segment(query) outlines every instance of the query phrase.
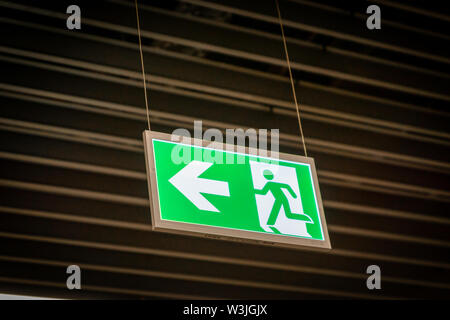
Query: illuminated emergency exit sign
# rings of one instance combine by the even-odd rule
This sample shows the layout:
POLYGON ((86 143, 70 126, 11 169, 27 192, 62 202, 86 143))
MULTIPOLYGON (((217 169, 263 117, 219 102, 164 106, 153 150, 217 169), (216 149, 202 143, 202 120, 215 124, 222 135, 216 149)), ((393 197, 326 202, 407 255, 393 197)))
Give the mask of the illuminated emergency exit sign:
POLYGON ((331 248, 313 159, 301 156, 279 153, 277 158, 258 156, 258 150, 247 148, 245 152, 230 151, 229 145, 149 131, 144 131, 144 140, 150 197, 152 226, 155 231, 170 232, 225 239, 255 242, 274 245, 331 248))

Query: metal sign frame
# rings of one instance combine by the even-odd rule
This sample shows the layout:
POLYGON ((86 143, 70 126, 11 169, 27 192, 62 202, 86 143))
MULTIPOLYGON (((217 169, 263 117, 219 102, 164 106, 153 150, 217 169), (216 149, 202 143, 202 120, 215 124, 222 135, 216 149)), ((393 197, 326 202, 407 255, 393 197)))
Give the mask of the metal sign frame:
MULTIPOLYGON (((180 144, 211 148, 226 152, 232 152, 226 150, 235 150, 236 146, 223 143, 208 141, 147 130, 144 130, 143 136, 150 202, 152 229, 159 232, 172 233, 209 238, 253 243, 294 248, 302 248, 309 247, 327 249, 331 249, 331 245, 324 213, 321 195, 318 182, 314 159, 309 157, 278 152, 279 159, 299 163, 305 163, 310 166, 317 206, 322 228, 324 240, 309 239, 286 235, 282 235, 212 226, 183 222, 170 221, 161 219, 158 188, 156 173, 154 152, 152 141, 154 139, 167 141, 180 144), (176 138, 180 142, 175 142, 172 138, 176 138)), ((245 153, 232 151, 234 153, 246 155, 257 155, 257 149, 245 147, 245 153)))

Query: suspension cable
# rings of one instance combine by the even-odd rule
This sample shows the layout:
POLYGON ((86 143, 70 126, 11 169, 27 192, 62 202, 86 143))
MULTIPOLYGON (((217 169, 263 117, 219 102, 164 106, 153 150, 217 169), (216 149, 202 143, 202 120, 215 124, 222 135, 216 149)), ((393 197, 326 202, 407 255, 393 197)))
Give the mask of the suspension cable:
POLYGON ((151 130, 149 113, 148 100, 147 93, 146 80, 144 64, 142 47, 141 38, 140 22, 139 17, 139 11, 138 7, 137 0, 135 0, 136 18, 137 22, 137 26, 139 45, 140 57, 143 81, 144 93, 146 109, 147 120, 148 124, 148 129, 151 130))
POLYGON ((278 0, 274 0, 276 1, 276 5, 281 32, 284 48, 290 79, 291 86, 294 100, 296 108, 297 115, 300 132, 302 140, 304 151, 305 156, 307 157, 307 153, 305 141, 302 127, 300 114, 299 107, 297 100, 293 76, 292 74, 290 62, 288 52, 285 35, 279 6, 278 0))

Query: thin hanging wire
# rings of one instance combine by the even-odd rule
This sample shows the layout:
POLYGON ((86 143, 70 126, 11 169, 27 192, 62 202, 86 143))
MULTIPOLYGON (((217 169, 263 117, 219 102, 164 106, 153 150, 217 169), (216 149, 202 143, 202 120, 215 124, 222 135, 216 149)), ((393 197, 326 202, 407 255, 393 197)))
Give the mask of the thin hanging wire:
POLYGON ((297 100, 295 88, 294 81, 292 74, 290 62, 288 52, 283 26, 278 0, 275 0, 277 9, 279 23, 280 25, 281 31, 284 47, 289 73, 292 90, 297 114, 298 122, 302 140, 304 151, 305 156, 307 157, 307 152, 303 132, 300 115, 299 106, 297 100))
POLYGON ((148 126, 149 130, 151 130, 149 112, 148 102, 147 93, 146 81, 144 64, 142 47, 141 38, 140 22, 139 17, 139 12, 138 7, 137 0, 135 0, 135 4, 136 14, 137 24, 138 36, 139 44, 140 56, 142 73, 144 90, 145 101, 147 118, 148 126))

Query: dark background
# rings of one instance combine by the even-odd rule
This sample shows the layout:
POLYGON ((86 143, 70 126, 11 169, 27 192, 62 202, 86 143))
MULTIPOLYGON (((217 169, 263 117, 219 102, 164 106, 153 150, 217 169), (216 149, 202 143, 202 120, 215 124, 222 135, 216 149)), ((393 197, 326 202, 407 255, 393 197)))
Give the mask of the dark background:
MULTIPOLYGON (((134 1, 115 0, 107 1, 0 1, 0 292, 70 298, 222 298, 245 299, 449 298, 450 281, 449 272, 450 131, 449 122, 449 8, 444 1, 344 1, 280 0, 309 155, 315 158, 333 250, 327 252, 286 249, 151 232, 141 131, 147 127, 138 46, 134 1), (66 266, 76 264, 82 268, 82 290, 66 290, 66 266), (367 30, 365 9, 372 3, 381 6, 382 30, 367 30), (382 290, 367 290, 365 269, 372 264, 381 266, 382 290), (81 30, 66 29, 66 8, 73 3, 81 7, 81 30)), ((280 128, 280 151, 303 155, 274 1, 210 0, 182 0, 178 1, 139 1, 152 130, 168 132, 180 127, 191 129, 195 119, 203 120, 203 128, 280 128)))

